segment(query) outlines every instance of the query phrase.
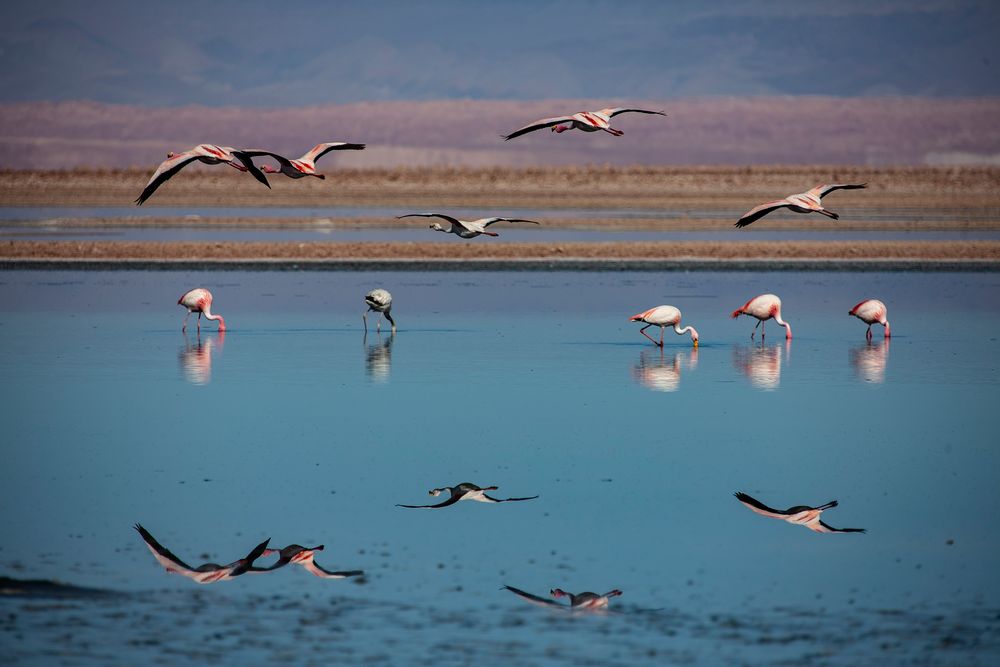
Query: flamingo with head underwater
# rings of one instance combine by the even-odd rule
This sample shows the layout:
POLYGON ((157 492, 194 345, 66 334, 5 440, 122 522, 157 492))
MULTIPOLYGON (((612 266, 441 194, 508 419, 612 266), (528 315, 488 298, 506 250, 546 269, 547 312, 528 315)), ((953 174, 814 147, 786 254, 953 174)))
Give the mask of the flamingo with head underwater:
POLYGON ((657 345, 662 348, 665 330, 667 326, 672 326, 675 333, 679 335, 690 333, 694 348, 699 346, 699 334, 693 326, 680 327, 681 311, 674 306, 662 305, 634 315, 629 320, 647 323, 639 332, 657 345), (659 326, 661 330, 660 340, 656 341, 645 332, 651 326, 659 326))
POLYGON ((216 315, 211 312, 211 306, 213 301, 213 297, 210 291, 204 288, 195 288, 182 295, 178 301, 178 304, 184 306, 187 310, 182 327, 182 331, 186 331, 186 324, 191 313, 198 313, 198 330, 200 333, 200 320, 203 313, 208 320, 218 320, 219 323, 218 330, 222 332, 226 331, 225 321, 221 315, 216 315))
POLYGON ((761 326, 762 340, 764 337, 763 322, 773 318, 777 324, 786 328, 786 339, 792 339, 791 325, 781 319, 781 299, 774 294, 763 294, 752 299, 738 309, 731 313, 731 318, 738 318, 741 314, 756 318, 758 322, 751 334, 753 340, 757 326, 761 326))
POLYGON ((881 324, 884 328, 884 334, 885 338, 890 338, 890 327, 887 317, 887 309, 884 303, 876 299, 868 299, 857 304, 847 313, 857 317, 868 325, 866 333, 866 337, 869 342, 872 338, 871 326, 876 323, 881 324))

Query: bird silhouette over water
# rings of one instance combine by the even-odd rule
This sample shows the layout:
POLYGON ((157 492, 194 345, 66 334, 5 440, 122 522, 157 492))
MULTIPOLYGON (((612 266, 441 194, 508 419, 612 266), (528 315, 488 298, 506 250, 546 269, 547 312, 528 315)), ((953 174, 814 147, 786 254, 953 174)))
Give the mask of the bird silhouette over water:
POLYGON ((450 493, 450 497, 442 503, 431 505, 411 505, 397 504, 398 507, 411 508, 425 508, 434 509, 446 507, 454 504, 461 500, 471 500, 480 502, 493 503, 531 500, 539 497, 538 495, 529 497, 510 498, 500 499, 489 496, 485 491, 498 490, 497 486, 480 487, 471 483, 461 483, 454 487, 443 487, 430 490, 429 495, 436 497, 445 492, 450 493))
POLYGON ((189 578, 200 584, 209 584, 234 578, 250 571, 254 561, 262 556, 267 548, 269 539, 257 545, 246 556, 226 565, 207 563, 194 567, 187 564, 162 545, 140 524, 135 524, 135 528, 154 557, 169 573, 176 573, 189 578))
POLYGON ((568 606, 555 601, 532 594, 505 584, 503 588, 530 602, 548 607, 576 610, 598 610, 607 608, 610 598, 623 595, 621 590, 614 589, 602 595, 591 592, 584 592, 576 594, 569 593, 558 588, 552 589, 549 594, 558 599, 565 597, 570 598, 568 606))
POLYGON ((743 504, 757 514, 786 521, 796 525, 802 525, 816 532, 825 533, 851 533, 856 532, 865 533, 866 529, 850 528, 834 528, 823 522, 820 518, 821 512, 838 506, 838 501, 834 500, 818 507, 802 506, 794 506, 784 510, 775 509, 767 506, 744 492, 735 492, 735 497, 743 504))
POLYGON ((330 571, 318 565, 314 560, 315 552, 324 550, 324 544, 313 547, 306 547, 296 544, 291 544, 279 550, 267 549, 263 554, 264 558, 275 554, 279 556, 278 560, 270 566, 260 568, 256 567, 249 568, 251 572, 256 573, 271 572, 290 564, 302 566, 305 570, 318 577, 328 579, 337 579, 364 575, 364 571, 360 570, 338 571, 330 571))

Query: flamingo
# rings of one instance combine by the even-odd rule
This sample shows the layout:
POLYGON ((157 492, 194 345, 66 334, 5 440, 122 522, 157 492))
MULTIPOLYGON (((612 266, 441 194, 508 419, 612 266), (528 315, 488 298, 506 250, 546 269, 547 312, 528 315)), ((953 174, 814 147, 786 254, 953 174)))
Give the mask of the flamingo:
POLYGON ((750 336, 753 340, 757 326, 761 326, 762 338, 764 338, 764 330, 762 323, 774 317, 776 323, 786 329, 786 339, 792 339, 791 325, 781 319, 781 299, 774 294, 765 294, 753 298, 741 307, 730 314, 733 319, 742 314, 754 317, 759 320, 750 336))
POLYGON ((136 205, 141 206, 165 182, 179 172, 182 168, 195 161, 199 161, 209 165, 228 164, 240 171, 248 172, 264 185, 271 188, 263 172, 255 166, 247 153, 242 150, 208 144, 202 144, 181 153, 167 152, 167 159, 160 164, 139 196, 135 201, 136 205))
POLYGON ((497 486, 480 487, 471 483, 462 483, 454 487, 443 487, 430 490, 429 495, 436 497, 445 492, 449 493, 451 497, 443 502, 435 505, 418 505, 420 506, 397 504, 397 506, 407 508, 425 508, 436 509, 452 505, 461 500, 471 500, 480 502, 493 503, 530 500, 538 498, 539 496, 499 499, 489 496, 485 492, 491 490, 498 490, 497 486))
POLYGON ((367 332, 367 312, 375 311, 380 314, 377 324, 377 331, 380 331, 381 319, 383 315, 391 323, 391 330, 394 334, 396 330, 396 325, 391 315, 392 297, 387 290, 379 288, 373 290, 366 294, 365 301, 368 306, 368 310, 363 313, 364 330, 367 332))
POLYGON ((183 306, 188 310, 182 326, 182 332, 186 331, 186 324, 191 313, 197 312, 199 317, 198 322, 198 331, 200 334, 200 320, 203 313, 208 320, 219 320, 218 332, 226 332, 225 322, 222 316, 211 314, 211 308, 213 297, 210 291, 204 288, 195 288, 182 295, 178 301, 178 304, 183 306))
POLYGON ((436 217, 441 218, 451 223, 447 229, 438 223, 431 224, 429 228, 442 232, 455 234, 464 239, 470 239, 482 235, 498 237, 498 233, 487 231, 487 227, 497 222, 522 222, 534 224, 541 224, 536 221, 501 217, 492 217, 484 218, 473 221, 463 221, 448 215, 436 213, 419 213, 417 214, 408 214, 396 217, 400 219, 410 217, 436 217))
POLYGON ((860 184, 827 184, 819 185, 803 193, 790 195, 783 199, 762 204, 745 213, 734 225, 741 228, 749 225, 755 221, 775 210, 786 207, 798 213, 806 213, 817 212, 836 220, 840 218, 837 214, 826 209, 822 206, 821 199, 826 195, 836 190, 863 189, 867 187, 867 183, 860 184))
POLYGON ((744 505, 756 513, 773 518, 781 519, 796 525, 802 525, 816 532, 823 533, 847 533, 856 532, 865 533, 866 529, 848 528, 834 528, 820 520, 820 515, 827 509, 839 506, 836 500, 817 507, 801 506, 794 506, 786 510, 778 510, 767 506, 747 494, 737 491, 734 496, 744 505))
POLYGON ((675 333, 679 335, 690 332, 693 345, 697 349, 699 342, 699 336, 694 327, 689 325, 682 329, 680 328, 681 314, 680 310, 673 306, 667 305, 661 305, 635 315, 631 317, 629 321, 637 321, 647 323, 639 332, 655 344, 662 348, 665 330, 667 326, 672 326, 675 333), (660 340, 656 341, 645 332, 648 327, 656 325, 660 327, 661 331, 660 340))
POLYGON ((887 317, 887 309, 884 303, 876 299, 868 299, 857 304, 847 314, 855 316, 867 324, 866 339, 871 342, 872 336, 871 326, 876 323, 883 325, 885 338, 890 338, 890 327, 887 317))
POLYGON ((157 561, 170 573, 176 573, 189 578, 200 584, 208 584, 228 580, 250 571, 255 560, 263 555, 267 548, 269 539, 259 544, 245 557, 226 565, 221 565, 213 563, 206 563, 194 568, 186 564, 170 551, 164 547, 140 524, 135 524, 134 528, 139 534, 157 561))
POLYGON ((509 140, 527 133, 549 127, 553 132, 560 133, 573 129, 577 129, 587 132, 605 131, 615 136, 622 136, 624 132, 610 127, 610 119, 622 113, 632 112, 665 116, 666 112, 631 108, 606 108, 598 111, 582 112, 567 116, 540 119, 507 135, 503 135, 504 140, 509 140))
POLYGON ((291 178, 296 179, 311 176, 321 179, 325 179, 325 175, 316 172, 315 162, 321 157, 334 150, 362 150, 366 148, 366 144, 361 144, 341 142, 328 142, 319 144, 296 160, 289 159, 281 155, 261 149, 247 149, 243 152, 251 157, 266 156, 274 158, 279 164, 279 168, 275 169, 268 165, 261 166, 264 173, 281 173, 291 178))
POLYGON ((275 554, 279 556, 278 560, 270 566, 265 568, 251 568, 250 572, 257 573, 274 571, 290 564, 301 565, 305 570, 318 577, 328 579, 338 579, 357 576, 363 576, 364 572, 360 570, 342 571, 330 571, 323 568, 314 562, 315 551, 323 551, 324 545, 305 547, 297 544, 293 544, 279 550, 271 549, 264 550, 263 557, 267 557, 275 554))
POLYGON ((576 594, 569 593, 558 588, 552 589, 549 594, 557 599, 565 597, 569 598, 569 606, 529 593, 506 584, 503 589, 509 590, 520 597, 534 603, 549 607, 577 610, 602 610, 608 607, 610 598, 623 595, 622 590, 614 589, 602 595, 591 592, 584 592, 576 594))

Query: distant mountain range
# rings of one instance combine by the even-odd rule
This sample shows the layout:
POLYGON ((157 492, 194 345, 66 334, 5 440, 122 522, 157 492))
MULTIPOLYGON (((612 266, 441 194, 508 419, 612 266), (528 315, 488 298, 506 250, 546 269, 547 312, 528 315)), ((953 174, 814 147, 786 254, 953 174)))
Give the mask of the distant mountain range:
POLYGON ((359 167, 412 165, 517 166, 583 164, 737 164, 861 164, 865 165, 970 164, 1000 164, 1000 99, 788 97, 705 98, 662 101, 630 100, 626 104, 667 111, 668 117, 623 114, 612 124, 626 133, 622 137, 573 131, 558 135, 544 130, 505 142, 500 136, 538 118, 625 104, 624 100, 602 100, 373 102, 274 109, 190 106, 159 108, 81 102, 0 104, 0 168, 155 167, 169 150, 180 151, 200 143, 267 148, 294 158, 323 140, 368 143, 368 150, 324 156, 325 163, 359 167))

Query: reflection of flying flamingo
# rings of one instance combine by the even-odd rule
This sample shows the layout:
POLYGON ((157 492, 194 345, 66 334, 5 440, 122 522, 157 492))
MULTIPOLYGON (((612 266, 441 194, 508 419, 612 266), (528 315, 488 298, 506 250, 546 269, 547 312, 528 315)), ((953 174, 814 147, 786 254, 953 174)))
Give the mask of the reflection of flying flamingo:
POLYGON ((142 192, 135 201, 136 205, 141 205, 165 182, 189 164, 195 161, 199 161, 209 165, 228 164, 238 170, 249 173, 260 182, 270 188, 267 180, 263 173, 255 166, 250 158, 244 151, 228 147, 223 147, 207 144, 202 144, 181 153, 168 152, 166 160, 159 165, 142 192))
POLYGON ((301 565, 305 570, 318 577, 328 579, 338 579, 357 576, 363 576, 364 572, 360 570, 342 571, 330 571, 323 568, 314 562, 315 551, 323 551, 324 545, 314 547, 304 547, 295 543, 279 550, 267 549, 263 554, 264 558, 275 554, 279 556, 278 560, 270 566, 263 568, 251 568, 252 573, 270 572, 290 564, 301 565))
POLYGON ((804 193, 791 195, 783 199, 762 204, 752 209, 745 214, 735 223, 735 227, 745 227, 771 212, 780 208, 786 208, 799 213, 806 213, 817 212, 836 220, 839 216, 823 207, 821 200, 824 196, 836 190, 843 189, 861 189, 866 188, 868 184, 828 184, 817 186, 804 193))
POLYGON ((202 288, 195 288, 182 295, 178 301, 178 304, 183 306, 188 310, 182 326, 182 332, 186 330, 186 324, 191 313, 198 312, 198 325, 197 329, 200 333, 200 320, 203 313, 208 320, 219 320, 218 331, 223 332, 226 330, 225 323, 223 317, 219 315, 212 315, 211 308, 213 297, 209 290, 202 288))
MULTIPOLYGON (((748 378, 750 382, 754 387, 767 390, 776 389, 780 383, 782 360, 782 348, 777 346, 765 347, 763 343, 759 346, 755 345, 747 348, 733 347, 733 354, 734 363, 748 378)), ((790 354, 790 342, 786 341, 786 352, 790 354)))
MULTIPOLYGON (((194 344, 189 343, 185 334, 185 343, 180 353, 180 360, 185 378, 191 383, 200 385, 209 383, 211 377, 213 348, 216 339, 207 336, 203 342, 199 333, 194 344)), ((224 342, 225 334, 224 330, 218 334, 218 343, 220 351, 224 342)))
POLYGON ((493 503, 530 500, 538 498, 539 496, 499 499, 489 496, 485 492, 491 490, 498 490, 497 486, 480 487, 471 483, 462 483, 454 487, 443 487, 430 490, 429 495, 436 497, 445 492, 449 493, 451 497, 443 502, 435 505, 422 505, 418 506, 397 504, 397 506, 407 508, 429 508, 434 509, 446 507, 456 503, 461 500, 471 500, 480 502, 493 503))
POLYGON ((590 592, 584 592, 577 594, 572 594, 558 588, 550 590, 550 595, 556 598, 569 597, 569 606, 529 593, 506 584, 503 588, 512 592, 520 597, 533 603, 549 607, 578 610, 599 610, 608 608, 610 598, 623 595, 621 590, 614 589, 602 595, 590 592))
POLYGON ((890 342, 891 338, 886 338, 881 342, 873 345, 871 341, 850 350, 851 362, 859 378, 867 382, 880 383, 884 382, 890 342))
POLYGON ((567 116, 540 119, 509 134, 504 136, 505 140, 509 140, 527 133, 549 127, 553 132, 560 133, 572 129, 576 129, 588 132, 604 131, 615 136, 621 136, 625 133, 610 127, 610 119, 622 113, 634 112, 645 114, 666 116, 665 112, 630 108, 606 108, 592 112, 581 112, 567 116))
POLYGON ((363 313, 363 318, 364 328, 367 333, 367 312, 377 311, 380 315, 377 324, 377 331, 380 331, 381 319, 382 315, 390 322, 391 326, 392 332, 396 332, 396 326, 390 312, 392 305, 392 296, 386 289, 375 289, 366 294, 365 301, 368 306, 368 310, 363 313))
POLYGON ((802 525, 816 532, 825 533, 867 532, 865 529, 847 528, 838 529, 830 526, 820 520, 820 516, 824 510, 837 507, 839 503, 835 500, 817 507, 801 506, 794 506, 786 510, 780 510, 769 507, 745 493, 736 491, 735 497, 743 504, 754 512, 768 517, 780 519, 796 525, 802 525))
POLYGON ((367 345, 367 332, 363 339, 366 350, 365 364, 367 373, 370 378, 375 381, 382 382, 388 380, 391 370, 391 362, 392 346, 394 339, 394 335, 390 335, 384 342, 379 334, 378 343, 367 345))
POLYGON ((334 150, 364 150, 367 145, 361 144, 338 142, 328 142, 317 145, 298 159, 290 159, 275 153, 260 149, 247 149, 243 152, 252 157, 267 156, 274 158, 279 164, 279 168, 275 169, 268 165, 261 166, 264 173, 281 173, 291 178, 296 179, 311 176, 321 179, 325 179, 325 175, 317 173, 315 162, 321 157, 334 150))
MULTIPOLYGON (((633 376, 640 384, 654 391, 671 392, 676 391, 680 385, 683 358, 681 352, 676 352, 671 359, 664 359, 662 348, 658 352, 658 358, 652 356, 657 353, 647 349, 640 352, 639 362, 632 369, 633 376)), ((698 349, 691 349, 687 354, 686 364, 690 371, 697 367, 698 349)))
POLYGON ((884 303, 876 299, 868 299, 859 303, 850 310, 848 314, 857 317, 868 325, 866 333, 866 337, 869 342, 872 338, 871 328, 872 324, 878 323, 884 326, 884 334, 885 338, 890 338, 890 327, 887 317, 887 309, 884 303))
POLYGON ((227 580, 245 573, 250 570, 254 561, 263 555, 267 547, 269 539, 258 545, 245 557, 226 565, 221 565, 213 563, 206 563, 194 568, 186 564, 170 551, 157 542, 149 532, 139 524, 135 524, 135 528, 157 561, 170 573, 177 573, 189 578, 200 584, 207 584, 227 580))
POLYGON ((681 313, 676 307, 668 305, 661 305, 635 315, 631 317, 629 321, 637 321, 647 323, 639 331, 655 344, 662 348, 665 329, 668 326, 672 326, 675 333, 679 335, 689 332, 694 346, 698 347, 699 337, 698 332, 691 326, 680 329, 681 313), (645 333, 646 329, 655 325, 661 328, 660 340, 657 341, 645 333))
POLYGON ((764 321, 774 318, 776 323, 786 328, 786 339, 792 339, 791 325, 781 319, 781 299, 774 294, 765 294, 753 298, 741 307, 731 313, 731 318, 738 318, 741 314, 755 317, 758 321, 751 335, 752 340, 757 327, 761 325, 762 339, 764 338, 764 329, 762 325, 764 321))
POLYGON ((498 237, 498 233, 487 231, 487 227, 497 222, 521 222, 535 224, 541 224, 532 220, 497 217, 484 218, 473 221, 463 221, 448 215, 435 213, 397 215, 397 219, 412 217, 436 217, 444 219, 450 223, 448 229, 435 222, 428 227, 440 232, 456 234, 461 238, 468 239, 483 235, 498 237))

